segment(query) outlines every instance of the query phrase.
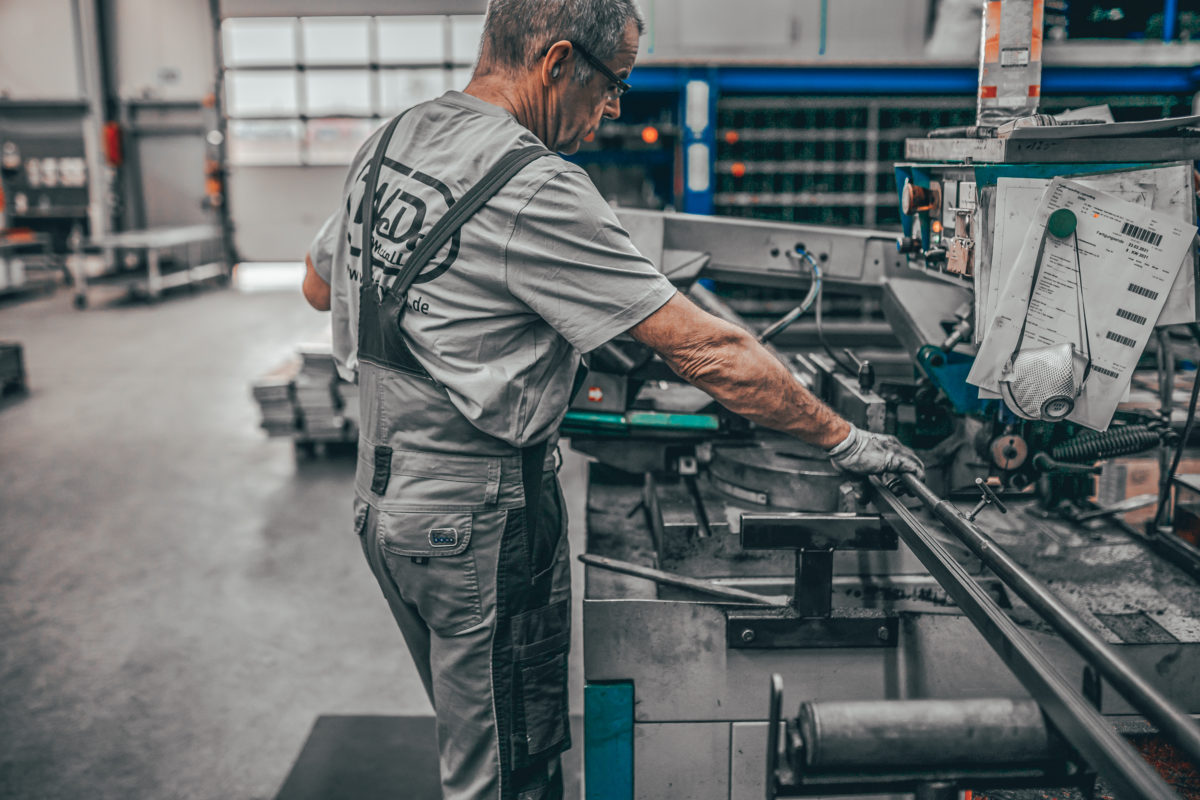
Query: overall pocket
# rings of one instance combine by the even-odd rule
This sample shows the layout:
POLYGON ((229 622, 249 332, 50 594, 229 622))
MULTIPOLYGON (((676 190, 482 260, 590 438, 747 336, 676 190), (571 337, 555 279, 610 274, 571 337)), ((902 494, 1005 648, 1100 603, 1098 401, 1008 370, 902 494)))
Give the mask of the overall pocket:
POLYGON ((551 757, 570 747, 568 697, 568 668, 567 664, 570 634, 570 601, 566 599, 513 617, 513 654, 519 686, 519 710, 521 726, 517 726, 514 753, 519 767, 539 757, 551 757))
POLYGON ((379 510, 377 527, 380 547, 402 599, 415 606, 429 628, 439 636, 453 636, 481 623, 483 618, 478 574, 474 551, 470 545, 473 533, 494 525, 503 526, 506 512, 502 510, 483 512, 459 511, 417 511, 379 510))
POLYGON ((566 524, 563 497, 556 476, 552 473, 547 473, 544 479, 538 511, 537 525, 531 530, 527 519, 526 528, 529 538, 530 560, 530 572, 532 580, 537 582, 556 566, 560 543, 566 534, 566 524))

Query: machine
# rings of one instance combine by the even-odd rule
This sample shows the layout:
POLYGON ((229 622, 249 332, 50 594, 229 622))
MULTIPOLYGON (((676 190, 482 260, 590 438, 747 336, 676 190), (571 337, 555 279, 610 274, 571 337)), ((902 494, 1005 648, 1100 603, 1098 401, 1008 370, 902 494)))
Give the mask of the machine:
MULTIPOLYGON (((1160 736, 1185 761, 1200 765, 1200 550, 1173 532, 1169 490, 1194 421, 1196 391, 1186 408, 1174 400, 1175 366, 1197 345, 1195 241, 1187 240, 1182 266, 1169 274, 1158 322, 1143 320, 1157 352, 1148 372, 1140 348, 1128 362, 1159 389, 1149 408, 1126 402, 1103 422, 1096 382, 1059 390, 1030 415, 1015 394, 981 392, 980 359, 1018 281, 1005 276, 1027 259, 1035 272, 1024 290, 1027 308, 1041 304, 1039 270, 1074 242, 1076 282, 1050 282, 1094 328, 1067 349, 1066 369, 1115 370, 1089 343, 1123 336, 1082 284, 1098 246, 1078 206, 1070 230, 1045 220, 1050 194, 1083 185, 1095 204, 1122 197, 1186 227, 1196 222, 1192 162, 1200 157, 1200 136, 1167 123, 1158 131, 1121 136, 939 136, 909 140, 897 170, 904 234, 639 211, 618 212, 640 249, 706 310, 751 329, 812 390, 859 427, 899 435, 928 465, 927 480, 859 481, 838 473, 820 451, 734 418, 673 376, 634 341, 617 341, 592 355, 588 383, 563 423, 573 447, 594 457, 589 473, 584 621, 586 786, 592 798, 743 798, 858 795, 951 798, 966 790, 1103 785, 1124 799, 1180 797, 1131 746, 1128 734, 1160 736), (1098 490, 1122 457, 1148 453, 1161 466, 1158 486, 1117 503, 1098 490), (883 320, 822 321, 822 296, 831 291, 882 311, 883 320), (1121 513, 1152 505, 1154 516, 1144 528, 1125 523, 1121 513), (762 302, 764 286, 788 301, 762 302)), ((1128 238, 1155 234, 1126 221, 1128 238)))

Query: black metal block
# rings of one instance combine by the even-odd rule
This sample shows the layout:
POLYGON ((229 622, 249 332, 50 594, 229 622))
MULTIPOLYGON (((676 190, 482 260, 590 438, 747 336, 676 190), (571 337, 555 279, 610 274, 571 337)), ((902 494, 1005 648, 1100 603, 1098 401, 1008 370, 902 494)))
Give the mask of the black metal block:
POLYGON ((727 646, 732 649, 829 648, 865 647, 892 648, 896 646, 899 634, 898 618, 874 609, 835 609, 828 617, 803 617, 791 612, 768 609, 727 611, 727 646))
POLYGON ((741 545, 743 549, 866 550, 895 550, 899 546, 896 532, 878 515, 860 515, 845 513, 782 513, 778 514, 742 514, 741 545))

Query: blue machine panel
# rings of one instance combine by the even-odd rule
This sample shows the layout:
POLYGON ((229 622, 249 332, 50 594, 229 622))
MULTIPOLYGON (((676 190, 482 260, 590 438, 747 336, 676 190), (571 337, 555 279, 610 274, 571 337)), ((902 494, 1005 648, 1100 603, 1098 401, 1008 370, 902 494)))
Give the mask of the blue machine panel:
POLYGON ((633 800, 633 762, 634 688, 631 682, 606 684, 587 684, 584 689, 584 744, 586 800, 633 800))

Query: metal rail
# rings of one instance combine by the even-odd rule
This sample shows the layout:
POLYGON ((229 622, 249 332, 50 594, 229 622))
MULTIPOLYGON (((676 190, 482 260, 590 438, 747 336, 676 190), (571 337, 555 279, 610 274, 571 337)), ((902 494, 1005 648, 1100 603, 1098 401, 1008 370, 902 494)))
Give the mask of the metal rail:
MULTIPOLYGON (((934 576, 1039 704, 1058 730, 1093 767, 1113 784, 1119 795, 1130 800, 1178 800, 1178 796, 1127 741, 1099 713, 997 605, 913 514, 876 476, 869 479, 880 511, 926 568, 934 576)), ((912 475, 904 475, 901 481, 986 563, 994 560, 999 548, 912 475)), ((1006 576, 997 572, 1007 584, 1006 576)), ((1114 655, 1111 660, 1120 663, 1114 655)))
POLYGON ((976 526, 965 520, 951 504, 939 498, 925 485, 911 476, 905 476, 905 486, 915 495, 1006 584, 1010 587, 1076 650, 1130 703, 1182 749, 1194 763, 1200 763, 1200 727, 1186 714, 1182 712, 1129 665, 1088 625, 976 526))
POLYGON ((582 563, 619 573, 650 580, 660 584, 673 586, 711 595, 730 602, 750 603, 783 608, 788 606, 788 599, 753 593, 703 580, 680 575, 616 559, 585 553, 577 556, 582 563))

